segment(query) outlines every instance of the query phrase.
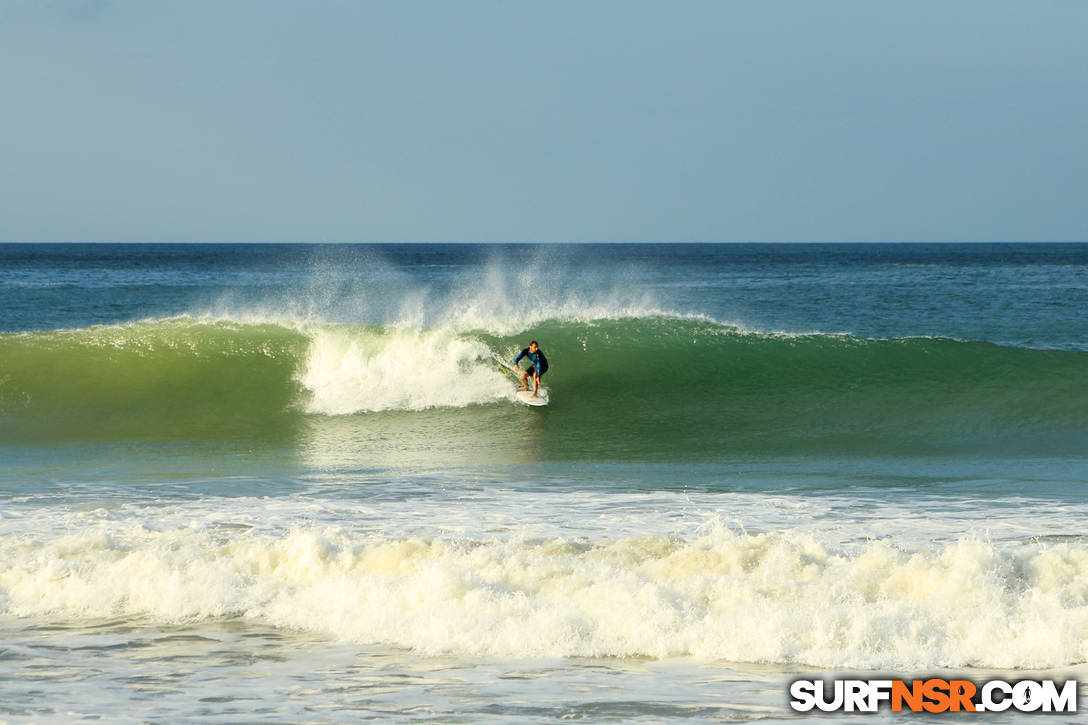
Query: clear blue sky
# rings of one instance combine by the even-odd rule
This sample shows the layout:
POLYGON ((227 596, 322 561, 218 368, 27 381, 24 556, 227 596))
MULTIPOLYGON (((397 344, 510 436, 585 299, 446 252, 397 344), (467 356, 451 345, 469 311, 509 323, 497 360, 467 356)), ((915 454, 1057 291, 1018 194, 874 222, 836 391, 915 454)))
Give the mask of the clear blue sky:
POLYGON ((1088 239, 1088 5, 1084 0, 794 1, 364 2, 3 0, 0 4, 0 241, 1032 241, 1088 239))

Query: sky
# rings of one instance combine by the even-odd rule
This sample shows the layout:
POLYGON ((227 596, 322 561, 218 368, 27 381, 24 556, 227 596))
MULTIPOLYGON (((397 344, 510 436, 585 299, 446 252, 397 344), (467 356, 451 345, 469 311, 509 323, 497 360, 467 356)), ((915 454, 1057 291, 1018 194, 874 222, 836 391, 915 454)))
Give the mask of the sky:
POLYGON ((1081 0, 841 0, 489 2, 204 1, 0 0, 0 240, 134 242, 591 242, 1088 241, 1088 3, 1081 0))

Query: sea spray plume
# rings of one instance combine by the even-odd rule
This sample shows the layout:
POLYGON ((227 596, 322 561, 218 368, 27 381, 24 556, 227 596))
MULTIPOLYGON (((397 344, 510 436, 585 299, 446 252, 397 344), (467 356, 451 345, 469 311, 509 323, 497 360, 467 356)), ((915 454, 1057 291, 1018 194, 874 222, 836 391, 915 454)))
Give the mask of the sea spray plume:
POLYGON ((426 289, 403 269, 389 262, 381 246, 333 245, 315 245, 309 251, 303 269, 292 268, 283 270, 282 276, 270 272, 265 275, 275 282, 255 289, 242 285, 222 290, 214 300, 188 310, 192 316, 218 320, 271 323, 297 327, 309 324, 334 323, 372 325, 390 325, 408 317, 402 311, 412 306, 412 301, 425 295, 426 289))
POLYGON ((470 249, 470 259, 465 259, 466 250, 445 245, 417 245, 412 255, 391 264, 381 246, 319 246, 311 252, 303 286, 274 286, 250 292, 226 291, 215 301, 191 312, 194 316, 292 325, 330 323, 424 329, 445 328, 464 332, 473 330, 512 335, 546 319, 599 319, 681 313, 666 308, 650 289, 631 283, 646 271, 635 264, 584 264, 577 249, 561 245, 550 247, 499 245, 470 249))
POLYGON ((508 336, 530 330, 533 326, 548 320, 585 321, 679 313, 666 311, 650 290, 631 284, 631 280, 643 278, 645 271, 633 264, 586 265, 579 257, 579 248, 567 245, 550 245, 525 248, 498 246, 491 249, 481 278, 467 278, 450 288, 438 309, 445 311, 437 320, 438 324, 508 336))

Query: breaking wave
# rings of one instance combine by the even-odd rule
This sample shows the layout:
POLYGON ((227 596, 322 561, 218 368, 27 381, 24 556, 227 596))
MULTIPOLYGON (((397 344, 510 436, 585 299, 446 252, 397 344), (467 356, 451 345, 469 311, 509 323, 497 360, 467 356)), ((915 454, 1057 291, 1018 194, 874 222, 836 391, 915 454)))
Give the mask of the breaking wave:
POLYGON ((1076 451, 1088 444, 1088 353, 1017 348, 940 338, 867 339, 835 334, 786 335, 749 331, 699 318, 636 315, 586 319, 574 317, 543 319, 519 331, 453 326, 377 325, 252 321, 184 317, 81 329, 0 335, 0 437, 11 440, 82 438, 241 438, 291 434, 316 416, 371 416, 396 411, 459 411, 464 420, 508 410, 512 378, 503 368, 532 337, 540 340, 552 364, 545 381, 552 393, 552 406, 541 412, 557 423, 553 437, 568 442, 592 438, 607 455, 628 455, 633 434, 650 455, 735 450, 876 447, 907 450, 922 443, 932 449, 1000 449, 1012 445, 1076 451))
POLYGON ((913 669, 944 667, 1047 668, 1088 661, 1088 550, 1074 544, 1003 549, 971 538, 911 553, 877 540, 852 553, 838 553, 801 534, 746 535, 718 527, 695 541, 653 536, 598 541, 520 538, 488 540, 366 537, 336 529, 298 529, 280 534, 224 532, 198 526, 179 529, 150 529, 128 522, 53 538, 31 535, 0 538, 0 611, 10 615, 69 621, 125 616, 172 624, 239 617, 282 628, 322 633, 344 641, 386 644, 428 654, 491 655, 522 657, 681 656, 830 667, 913 669))

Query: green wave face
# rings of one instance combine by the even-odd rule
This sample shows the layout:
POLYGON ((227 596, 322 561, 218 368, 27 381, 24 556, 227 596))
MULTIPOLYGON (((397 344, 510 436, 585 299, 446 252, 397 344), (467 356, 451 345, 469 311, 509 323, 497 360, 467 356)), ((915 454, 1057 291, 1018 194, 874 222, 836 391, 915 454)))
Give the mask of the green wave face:
POLYGON ((300 389, 292 376, 307 342, 303 336, 275 325, 244 325, 170 320, 64 331, 0 336, 0 434, 4 439, 27 440, 176 440, 281 436, 292 425, 293 411, 300 389))
POLYGON ((785 454, 818 451, 909 453, 920 448, 946 452, 1020 449, 1081 452, 1088 443, 1088 353, 1001 347, 987 343, 925 338, 870 340, 841 335, 773 335, 741 332, 708 322, 644 319, 609 322, 583 329, 563 323, 542 329, 537 336, 549 339, 555 362, 554 387, 567 399, 574 390, 586 426, 628 432, 613 445, 636 458, 645 441, 654 441, 667 458, 671 449, 694 459, 713 458, 716 453, 772 452, 785 454))
POLYGON ((941 339, 866 340, 843 335, 774 335, 744 332, 709 321, 656 317, 586 321, 552 319, 514 336, 483 331, 314 325, 297 326, 179 319, 67 331, 0 336, 0 435, 5 440, 298 440, 324 435, 339 446, 396 456, 399 449, 485 446, 495 454, 523 456, 529 439, 534 459, 714 461, 748 455, 954 453, 969 452, 1082 453, 1088 446, 1088 353, 1036 350, 941 339), (530 338, 539 340, 552 365, 545 381, 552 405, 529 410, 509 400, 512 381, 496 363, 509 363, 530 338), (513 428, 519 444, 502 442, 513 428))

